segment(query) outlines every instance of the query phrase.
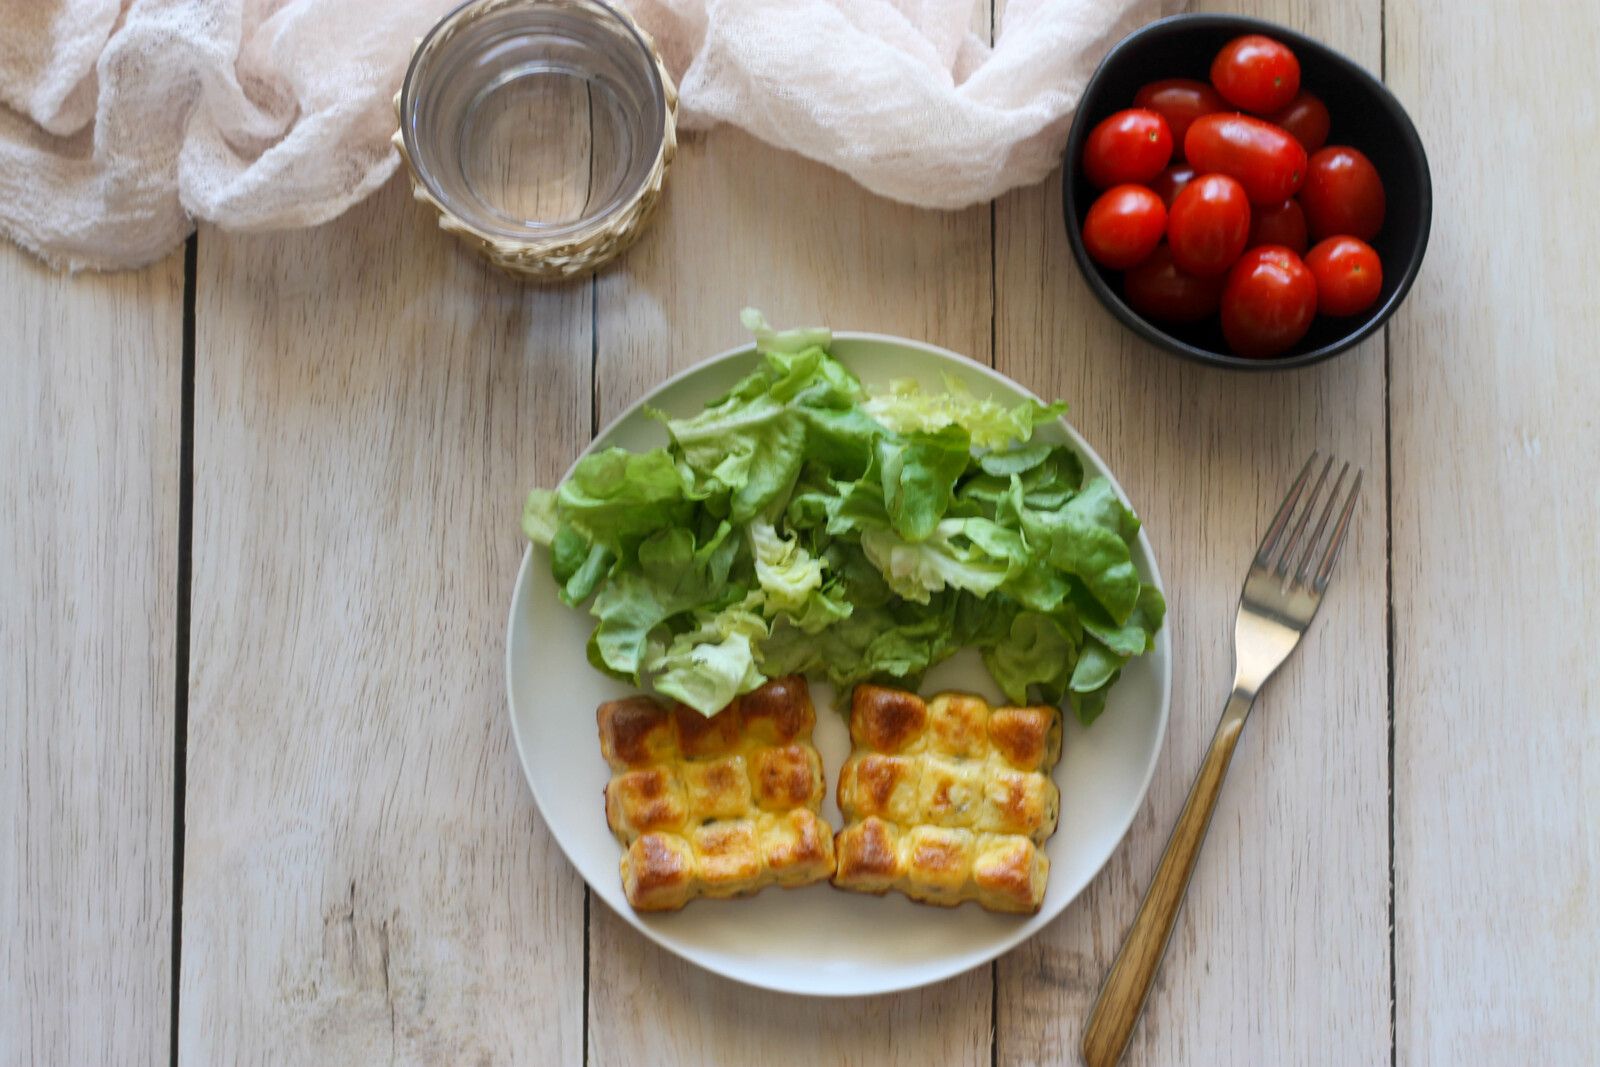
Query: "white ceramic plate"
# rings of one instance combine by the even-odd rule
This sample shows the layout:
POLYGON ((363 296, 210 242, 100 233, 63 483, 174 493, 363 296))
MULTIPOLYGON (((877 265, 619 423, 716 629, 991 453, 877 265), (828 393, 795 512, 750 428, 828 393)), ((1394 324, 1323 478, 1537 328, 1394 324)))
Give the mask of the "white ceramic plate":
MULTIPOLYGON (((794 890, 770 888, 749 899, 695 902, 676 914, 635 914, 623 896, 618 869, 620 849, 605 823, 602 795, 610 773, 599 752, 594 711, 600 702, 627 695, 630 689, 590 668, 584 653, 593 618, 558 603, 545 552, 528 552, 519 571, 508 624, 507 669, 512 727, 524 768, 546 825, 596 895, 644 935, 695 964, 737 981, 782 992, 830 996, 879 994, 933 983, 987 962, 1038 931, 1062 911, 1099 871, 1128 829, 1145 795, 1168 721, 1171 649, 1165 628, 1153 653, 1130 662, 1100 719, 1086 731, 1068 713, 1062 760, 1054 773, 1062 794, 1060 828, 1045 847, 1052 868, 1043 908, 1031 918, 990 914, 969 903, 953 910, 920 905, 894 894, 881 898, 839 891, 824 883, 794 890)), ((831 351, 869 386, 907 377, 940 388, 947 373, 977 393, 1013 403, 1033 395, 989 368, 930 345, 878 335, 837 334, 831 351)), ((590 446, 645 449, 666 443, 665 430, 639 410, 646 403, 676 415, 694 414, 753 368, 757 357, 748 345, 709 360, 669 380, 621 416, 590 446)), ((823 812, 835 829, 841 825, 833 790, 850 746, 846 722, 834 711, 832 687, 813 679, 811 690, 818 714, 815 734, 828 787, 823 812)), ((922 693, 960 688, 999 703, 1000 694, 975 653, 963 652, 928 673, 922 693)), ((1112 477, 1102 461, 1064 421, 1038 431, 1043 439, 1070 441, 1082 456, 1087 473, 1112 477)), ((1149 545, 1142 532, 1132 554, 1145 580, 1162 584, 1149 545)))

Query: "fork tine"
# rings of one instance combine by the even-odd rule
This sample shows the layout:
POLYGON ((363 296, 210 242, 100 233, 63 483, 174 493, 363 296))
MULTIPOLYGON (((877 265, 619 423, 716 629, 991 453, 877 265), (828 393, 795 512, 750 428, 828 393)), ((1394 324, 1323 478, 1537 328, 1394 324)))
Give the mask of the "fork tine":
MULTIPOLYGON (((1327 459, 1315 483, 1298 520, 1284 545, 1275 570, 1279 578, 1286 577, 1299 540, 1311 516, 1315 512, 1325 480, 1334 462, 1334 458, 1331 454, 1327 459)), ((1337 485, 1333 492, 1337 493, 1337 485)))
MULTIPOLYGON (((1319 594, 1326 588, 1346 537, 1362 482, 1362 470, 1358 468, 1349 494, 1314 577, 1313 587, 1319 594)), ((1298 580, 1303 583, 1306 567, 1309 563, 1309 554, 1307 562, 1303 564, 1298 580)))
POLYGON ((1255 559, 1255 564, 1264 567, 1270 566, 1272 557, 1284 529, 1287 525, 1307 481, 1318 454, 1314 449, 1292 486, 1274 518, 1258 549, 1255 559))
POLYGON ((1334 483, 1332 489, 1305 550, 1296 573, 1296 580, 1305 572, 1311 559, 1315 554, 1317 546, 1322 543, 1322 536, 1330 518, 1341 497, 1340 491, 1346 476, 1351 469, 1349 463, 1345 461, 1334 483))

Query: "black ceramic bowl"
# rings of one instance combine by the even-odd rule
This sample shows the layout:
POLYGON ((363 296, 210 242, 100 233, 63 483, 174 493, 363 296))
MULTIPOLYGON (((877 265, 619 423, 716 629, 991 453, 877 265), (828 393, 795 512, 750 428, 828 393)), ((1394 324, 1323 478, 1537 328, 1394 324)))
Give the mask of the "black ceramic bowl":
POLYGON ((1323 44, 1276 24, 1240 16, 1197 14, 1174 16, 1151 23, 1126 37, 1109 52, 1087 85, 1071 129, 1063 161, 1064 218, 1073 252, 1092 290, 1116 317, 1144 338, 1178 355, 1213 365, 1254 370, 1288 369, 1316 363, 1349 349, 1378 329, 1401 303, 1416 277, 1428 240, 1433 202, 1426 154, 1414 126, 1394 96, 1364 68, 1323 44), (1176 76, 1208 81, 1210 63, 1225 42, 1245 33, 1263 33, 1291 47, 1301 63, 1302 87, 1323 99, 1332 115, 1329 143, 1350 145, 1367 154, 1379 173, 1387 195, 1384 226, 1372 243, 1383 264, 1384 284, 1378 300, 1366 314, 1347 318, 1318 317, 1306 336, 1284 355, 1263 361, 1230 354, 1216 319, 1193 325, 1169 326, 1146 319, 1123 301, 1120 273, 1100 267, 1088 257, 1081 236, 1081 222, 1098 193, 1083 176, 1080 164, 1084 140, 1097 123, 1132 104, 1135 93, 1146 83, 1176 76))

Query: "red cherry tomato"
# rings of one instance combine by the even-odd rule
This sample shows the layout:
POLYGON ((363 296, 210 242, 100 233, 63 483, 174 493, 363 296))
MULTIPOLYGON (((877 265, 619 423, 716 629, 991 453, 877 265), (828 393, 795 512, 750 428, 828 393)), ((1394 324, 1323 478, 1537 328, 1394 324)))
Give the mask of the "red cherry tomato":
POLYGON ((1236 180, 1221 174, 1205 174, 1193 180, 1178 194, 1169 213, 1167 235, 1174 260, 1180 269, 1189 274, 1211 276, 1224 274, 1245 248, 1250 226, 1250 207, 1243 188, 1236 180))
POLYGON ((1086 250, 1095 261, 1110 269, 1121 270, 1134 266, 1150 255, 1160 241, 1166 225, 1167 209, 1158 196, 1146 187, 1125 183, 1103 193, 1089 209, 1082 228, 1082 236, 1086 250))
POLYGON ((1308 246, 1308 231, 1304 212, 1297 200, 1292 198, 1275 207, 1257 207, 1252 209, 1252 217, 1247 249, 1264 245, 1281 245, 1289 248, 1303 256, 1308 246))
POLYGON ((1300 85, 1300 67, 1297 59, 1288 47, 1268 37, 1252 34, 1237 38, 1225 45, 1215 58, 1210 71, 1211 79, 1221 96, 1238 108, 1263 114, 1275 112, 1284 107, 1295 97, 1300 85))
POLYGON ((1285 352, 1305 335, 1317 312, 1318 288, 1310 270, 1292 250, 1281 246, 1264 246, 1244 253, 1229 272, 1222 295, 1221 320, 1223 335, 1234 352, 1248 358, 1269 358, 1285 352))
POLYGON ((1202 116, 1190 126, 1185 139, 1185 151, 1188 161, 1199 172, 1218 172, 1237 179, 1244 187, 1252 204, 1277 205, 1295 194, 1306 176, 1306 152, 1295 139, 1278 127, 1238 113, 1202 116))
POLYGON ((1300 197, 1313 239, 1319 240, 1334 235, 1350 235, 1368 242, 1378 233, 1384 220, 1386 200, 1381 179, 1369 159, 1359 151, 1347 146, 1328 146, 1315 153, 1308 162, 1306 181, 1300 197))
POLYGON ((1318 293, 1318 310, 1323 314, 1339 317, 1355 315, 1365 311, 1377 300, 1382 288, 1382 269, 1379 257, 1371 246, 1356 238, 1337 235, 1320 242, 1305 256, 1305 263, 1315 279, 1318 293))
POLYGON ((1193 79, 1173 78, 1149 83, 1140 89, 1134 99, 1135 107, 1155 111, 1165 119, 1173 139, 1175 158, 1181 158, 1183 139, 1190 124, 1202 115, 1229 110, 1229 105, 1210 85, 1193 79))
POLYGON ((1084 175, 1097 188, 1106 189, 1119 184, 1148 182, 1167 166, 1173 151, 1172 135, 1164 119, 1156 112, 1143 109, 1128 109, 1112 115, 1093 128, 1086 141, 1083 158, 1084 175))
POLYGON ((1163 244, 1142 262, 1127 271, 1124 277, 1124 293, 1129 305, 1145 317, 1168 323, 1191 323, 1209 318, 1218 312, 1224 279, 1220 276, 1201 277, 1184 273, 1175 264, 1170 247, 1163 244))
POLYGON ((1176 164, 1167 168, 1149 182, 1149 186, 1163 201, 1169 209, 1178 194, 1195 176, 1194 169, 1184 164, 1176 164))
POLYGON ((1327 107, 1319 98, 1308 92, 1302 91, 1283 109, 1272 116, 1270 121, 1282 128, 1298 141, 1308 154, 1314 152, 1326 143, 1330 130, 1331 120, 1327 107))

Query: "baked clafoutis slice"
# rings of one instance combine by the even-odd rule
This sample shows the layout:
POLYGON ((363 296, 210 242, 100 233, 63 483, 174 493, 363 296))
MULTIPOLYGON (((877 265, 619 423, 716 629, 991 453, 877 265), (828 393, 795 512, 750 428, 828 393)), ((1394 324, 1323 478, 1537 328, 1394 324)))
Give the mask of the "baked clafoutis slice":
POLYGON ((1045 706, 992 708, 980 696, 947 692, 925 701, 911 692, 865 684, 854 689, 850 720, 853 751, 841 770, 836 794, 846 824, 836 837, 837 870, 833 882, 841 889, 878 894, 896 889, 921 902, 949 906, 972 900, 995 912, 1034 913, 1040 908, 1050 867, 1041 847, 1057 827, 1060 794, 1050 774, 1060 755, 1062 723, 1060 709, 1045 706))
POLYGON ((625 895, 637 911, 674 911, 696 897, 723 898, 754 893, 769 885, 799 886, 827 879, 835 870, 832 828, 818 815, 824 787, 819 755, 811 741, 816 716, 803 676, 773 679, 709 718, 681 705, 669 709, 641 695, 600 705, 597 717, 602 754, 614 773, 604 792, 607 823, 625 848, 620 867, 625 895))

